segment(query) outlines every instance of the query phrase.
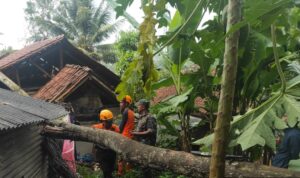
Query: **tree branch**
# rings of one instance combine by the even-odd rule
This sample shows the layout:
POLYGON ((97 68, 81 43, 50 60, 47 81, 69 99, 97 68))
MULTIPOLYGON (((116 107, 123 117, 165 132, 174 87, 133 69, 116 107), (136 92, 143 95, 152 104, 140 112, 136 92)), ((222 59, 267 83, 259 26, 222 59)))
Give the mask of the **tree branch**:
MULTIPOLYGON (((63 123, 55 123, 57 127, 46 125, 43 131, 43 135, 56 138, 77 140, 97 143, 105 146, 115 151, 123 156, 126 160, 145 166, 161 170, 169 170, 176 173, 198 178, 207 177, 209 172, 209 165, 210 159, 208 158, 198 157, 188 153, 149 146, 124 137, 119 134, 109 131, 103 130, 63 123)), ((234 163, 226 165, 226 177, 294 177, 300 177, 300 173, 293 172, 288 170, 248 163, 240 163, 234 162, 234 163)))

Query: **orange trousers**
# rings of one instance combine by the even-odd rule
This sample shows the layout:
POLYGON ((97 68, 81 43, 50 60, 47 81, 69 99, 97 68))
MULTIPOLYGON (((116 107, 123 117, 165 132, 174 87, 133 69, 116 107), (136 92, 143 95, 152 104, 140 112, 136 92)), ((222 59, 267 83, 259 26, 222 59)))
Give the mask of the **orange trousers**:
POLYGON ((124 174, 132 169, 132 165, 129 163, 121 159, 118 161, 118 176, 123 176, 124 174))

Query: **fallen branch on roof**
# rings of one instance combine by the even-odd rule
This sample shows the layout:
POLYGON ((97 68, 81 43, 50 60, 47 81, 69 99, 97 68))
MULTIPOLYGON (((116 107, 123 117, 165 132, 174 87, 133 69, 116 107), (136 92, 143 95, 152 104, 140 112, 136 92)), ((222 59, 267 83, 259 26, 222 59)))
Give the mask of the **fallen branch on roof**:
POLYGON ((7 87, 13 91, 17 92, 18 93, 23 96, 29 96, 20 86, 15 83, 8 77, 4 74, 5 73, 0 72, 0 81, 6 85, 7 87))
MULTIPOLYGON (((65 139, 70 139, 91 142, 103 145, 115 151, 123 156, 126 160, 145 166, 161 170, 169 170, 179 174, 200 178, 203 177, 208 177, 209 171, 209 165, 210 159, 208 158, 198 157, 188 153, 166 149, 149 146, 140 143, 126 138, 118 134, 113 132, 70 124, 62 123, 55 123, 56 127, 48 125, 44 127, 43 135, 51 137, 65 139)), ((253 178, 262 177, 294 177, 292 178, 300 177, 300 173, 278 168, 261 165, 257 165, 252 163, 238 162, 230 163, 226 163, 226 177, 249 177, 253 178)))

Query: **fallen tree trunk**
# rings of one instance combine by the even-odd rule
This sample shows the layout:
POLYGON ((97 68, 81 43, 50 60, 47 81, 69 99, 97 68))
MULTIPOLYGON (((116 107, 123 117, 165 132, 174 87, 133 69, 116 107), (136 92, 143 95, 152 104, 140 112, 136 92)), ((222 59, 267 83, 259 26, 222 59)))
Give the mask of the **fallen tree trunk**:
MULTIPOLYGON (((208 158, 198 157, 188 153, 159 148, 142 144, 133 140, 128 139, 116 133, 103 130, 63 123, 56 123, 56 127, 48 125, 44 127, 43 135, 56 138, 77 140, 98 143, 111 149, 122 155, 126 160, 145 166, 161 170, 169 170, 179 174, 186 175, 192 177, 208 177, 210 159, 208 158)), ((226 163, 225 174, 226 177, 249 177, 253 178, 258 177, 294 177, 292 178, 300 177, 300 173, 272 167, 241 162, 235 162, 230 164, 226 163)))

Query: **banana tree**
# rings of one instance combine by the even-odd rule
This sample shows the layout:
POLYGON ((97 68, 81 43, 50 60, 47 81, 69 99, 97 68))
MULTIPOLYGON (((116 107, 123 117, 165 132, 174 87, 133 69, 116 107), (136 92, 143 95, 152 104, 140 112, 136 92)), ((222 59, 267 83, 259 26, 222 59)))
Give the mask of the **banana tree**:
MULTIPOLYGON (((278 87, 278 83, 273 85, 276 90, 273 91, 270 98, 257 107, 250 109, 243 115, 236 115, 231 123, 230 134, 230 140, 229 147, 234 148, 232 147, 240 146, 243 151, 247 150, 251 150, 251 148, 258 146, 261 148, 266 146, 275 151, 275 137, 273 132, 275 129, 280 130, 287 128, 287 124, 280 118, 283 114, 288 113, 288 125, 291 127, 295 127, 298 121, 300 112, 299 110, 300 104, 299 100, 300 96, 300 76, 297 72, 298 66, 294 62, 285 70, 292 70, 293 75, 290 74, 291 78, 286 82, 283 72, 281 68, 280 61, 284 61, 288 57, 278 58, 278 51, 279 47, 276 47, 276 42, 275 27, 272 28, 273 52, 274 50, 276 64, 281 78, 281 87, 278 87)), ((203 145, 206 147, 211 146, 212 135, 210 135, 193 143, 203 145)), ((297 54, 292 56, 297 59, 297 54)))
MULTIPOLYGON (((194 107, 194 102, 196 90, 197 86, 191 86, 191 82, 188 82, 190 77, 196 77, 196 74, 187 74, 183 75, 182 72, 183 67, 187 60, 181 60, 182 55, 179 55, 179 59, 177 64, 166 56, 163 60, 163 66, 162 64, 163 69, 169 73, 169 77, 163 79, 159 82, 154 85, 153 89, 158 89, 164 86, 174 86, 176 90, 176 94, 170 98, 163 102, 158 104, 153 108, 157 115, 160 122, 161 123, 169 128, 173 135, 178 136, 180 141, 180 147, 182 151, 191 152, 190 122, 190 115, 192 111, 193 113, 194 107), (176 128, 173 127, 168 120, 169 116, 174 116, 176 114, 180 122, 180 132, 178 133, 176 128)), ((179 48, 180 54, 182 54, 182 47, 179 48)))

